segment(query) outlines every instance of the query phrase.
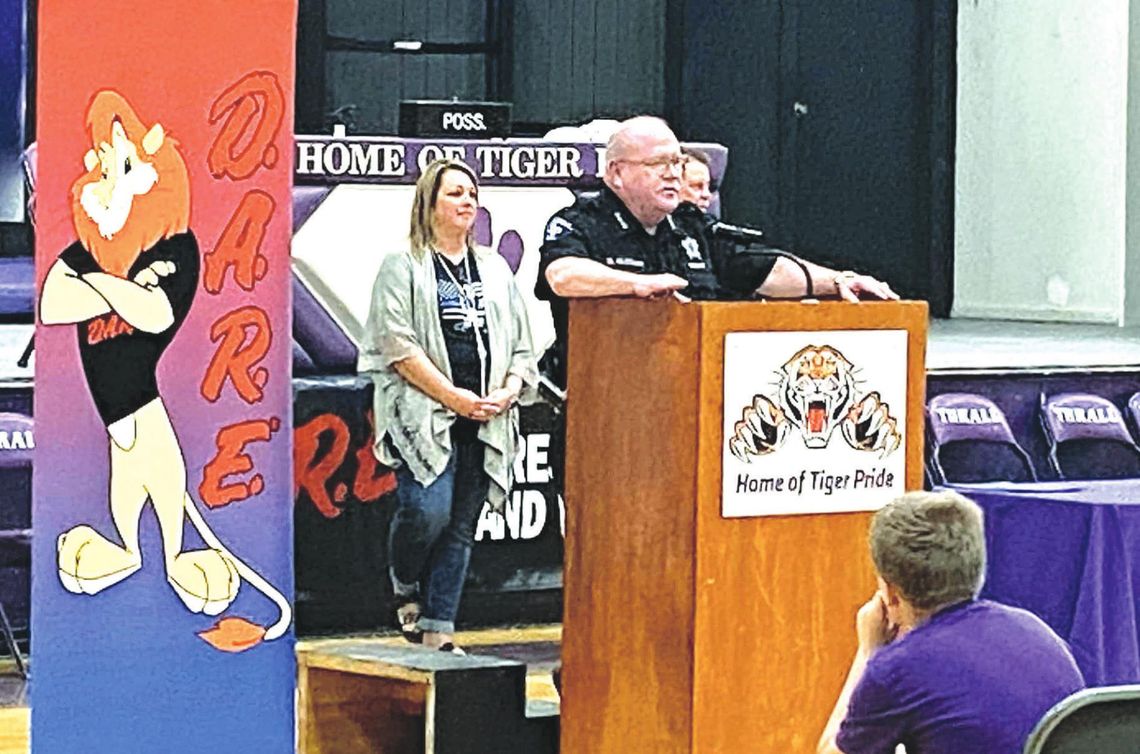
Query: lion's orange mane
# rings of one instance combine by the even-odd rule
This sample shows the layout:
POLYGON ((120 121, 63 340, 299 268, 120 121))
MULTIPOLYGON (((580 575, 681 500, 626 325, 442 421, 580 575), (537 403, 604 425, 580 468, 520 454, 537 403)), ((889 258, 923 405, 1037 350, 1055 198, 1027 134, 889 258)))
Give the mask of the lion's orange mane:
POLYGON ((120 120, 127 137, 137 146, 139 158, 153 164, 159 179, 149 192, 135 197, 129 217, 123 227, 110 240, 101 236, 95 223, 82 208, 80 198, 84 185, 99 180, 101 173, 99 166, 79 177, 71 189, 72 216, 78 239, 106 272, 125 278, 139 255, 161 240, 186 231, 189 226, 190 204, 189 177, 185 163, 177 148, 177 142, 167 134, 155 155, 146 155, 142 147, 142 140, 148 129, 123 96, 113 90, 102 90, 95 95, 87 110, 86 125, 92 146, 96 148, 103 142, 111 142, 113 120, 120 120))

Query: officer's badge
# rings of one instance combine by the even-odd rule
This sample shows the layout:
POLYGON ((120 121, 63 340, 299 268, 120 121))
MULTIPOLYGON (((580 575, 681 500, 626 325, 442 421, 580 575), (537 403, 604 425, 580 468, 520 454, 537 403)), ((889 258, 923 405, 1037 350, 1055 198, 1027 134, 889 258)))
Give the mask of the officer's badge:
POLYGON ((695 238, 687 236, 681 242, 682 247, 686 253, 690 261, 703 261, 699 243, 695 238))
POLYGON ((545 230, 545 241, 554 241, 566 232, 573 230, 572 224, 563 217, 555 216, 548 223, 545 230))

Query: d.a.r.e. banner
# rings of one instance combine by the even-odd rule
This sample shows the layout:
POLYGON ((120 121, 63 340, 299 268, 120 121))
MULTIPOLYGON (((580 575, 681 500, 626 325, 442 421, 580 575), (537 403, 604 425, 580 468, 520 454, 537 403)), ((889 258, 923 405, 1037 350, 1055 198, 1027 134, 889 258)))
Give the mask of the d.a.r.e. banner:
POLYGON ((37 443, 34 484, 32 749, 37 752, 288 752, 293 746, 292 524, 289 237, 296 2, 289 0, 199 0, 195 2, 40 0, 38 29, 36 237, 37 305, 35 408, 37 443))

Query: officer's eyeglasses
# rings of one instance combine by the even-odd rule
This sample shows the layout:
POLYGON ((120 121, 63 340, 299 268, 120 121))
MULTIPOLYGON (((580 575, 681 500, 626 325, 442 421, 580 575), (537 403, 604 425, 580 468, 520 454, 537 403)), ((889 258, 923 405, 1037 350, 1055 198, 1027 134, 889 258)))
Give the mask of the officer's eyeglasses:
POLYGON ((684 155, 674 155, 670 156, 665 156, 647 160, 619 160, 622 162, 644 166, 660 174, 665 174, 675 172, 680 173, 688 158, 684 155))

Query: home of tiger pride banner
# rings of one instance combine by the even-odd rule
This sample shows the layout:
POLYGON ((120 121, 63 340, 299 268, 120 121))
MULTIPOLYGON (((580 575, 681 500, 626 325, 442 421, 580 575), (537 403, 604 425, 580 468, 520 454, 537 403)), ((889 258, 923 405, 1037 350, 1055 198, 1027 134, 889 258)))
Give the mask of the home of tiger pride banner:
POLYGON ((36 752, 287 752, 293 750, 292 521, 289 238, 296 3, 290 0, 201 0, 174 3, 133 0, 40 0, 38 49, 37 308, 35 408, 37 443, 34 483, 32 749, 36 752))

